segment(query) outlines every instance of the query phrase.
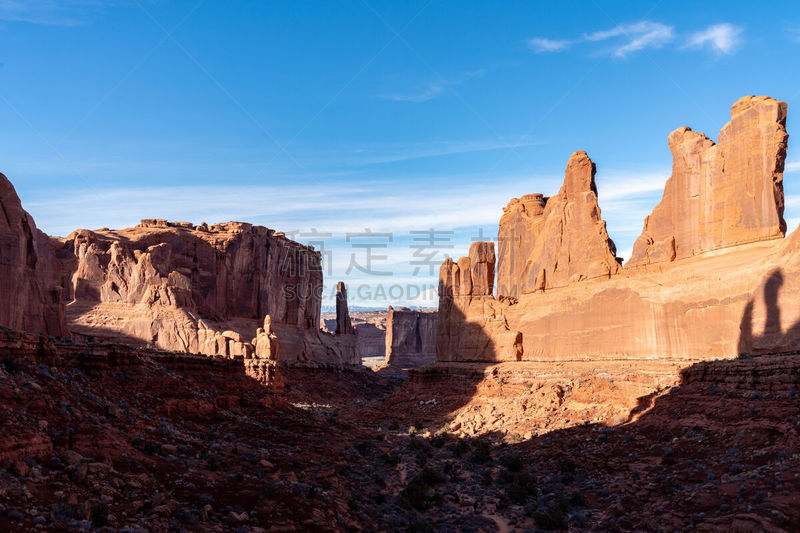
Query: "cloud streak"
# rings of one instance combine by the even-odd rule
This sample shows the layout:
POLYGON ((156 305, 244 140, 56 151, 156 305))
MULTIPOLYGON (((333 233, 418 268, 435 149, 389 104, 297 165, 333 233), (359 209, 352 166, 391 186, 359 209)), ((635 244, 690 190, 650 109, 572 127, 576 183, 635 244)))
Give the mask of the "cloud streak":
POLYGON ((555 52, 565 50, 573 44, 573 41, 567 40, 557 40, 545 38, 532 38, 527 40, 528 47, 537 52, 555 52))
POLYGON ((699 32, 692 33, 684 45, 685 48, 701 48, 708 47, 717 53, 730 54, 739 46, 742 29, 726 22, 721 24, 713 25, 699 32))
POLYGON ((455 78, 449 79, 441 79, 437 81, 425 84, 412 91, 406 92, 389 93, 379 94, 378 98, 400 102, 424 103, 434 99, 444 94, 450 89, 466 82, 472 79, 485 75, 485 69, 479 69, 455 78))
POLYGON ((591 42, 605 41, 611 39, 622 37, 622 43, 615 46, 612 53, 615 57, 624 57, 631 53, 650 48, 660 48, 673 39, 674 28, 657 22, 641 21, 631 24, 619 25, 609 30, 596 32, 584 36, 585 40, 591 42))
POLYGON ((82 24, 89 13, 118 3, 110 0, 0 0, 0 20, 10 22, 21 22, 40 25, 61 26, 74 26, 82 24))
POLYGON ((662 48, 669 44, 677 43, 678 49, 709 49, 717 53, 730 54, 740 45, 743 29, 730 23, 722 23, 709 26, 705 29, 686 34, 677 34, 674 26, 657 22, 643 20, 626 24, 621 24, 606 30, 601 30, 585 34, 581 38, 574 40, 537 37, 526 40, 528 47, 537 53, 550 52, 561 52, 579 43, 610 43, 611 47, 606 47, 603 53, 619 58, 624 58, 639 51, 662 48))

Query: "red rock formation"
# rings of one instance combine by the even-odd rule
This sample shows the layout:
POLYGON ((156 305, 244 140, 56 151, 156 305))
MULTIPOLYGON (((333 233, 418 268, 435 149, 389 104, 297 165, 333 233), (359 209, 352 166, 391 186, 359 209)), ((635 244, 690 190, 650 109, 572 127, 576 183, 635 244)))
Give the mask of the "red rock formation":
POLYGON ((800 232, 781 241, 783 196, 781 184, 786 145, 785 104, 765 97, 746 97, 733 106, 731 123, 722 129, 719 146, 684 128, 672 134, 670 142, 676 161, 662 201, 645 224, 650 237, 639 239, 632 263, 638 267, 659 261, 658 266, 621 270, 609 261, 614 254, 599 216, 587 158, 577 152, 568 166, 567 179, 558 196, 548 200, 532 195, 510 203, 501 221, 498 294, 509 298, 480 297, 465 283, 474 281, 468 258, 443 263, 440 278, 440 304, 437 355, 438 361, 488 361, 647 358, 703 359, 800 350, 800 310, 792 303, 800 297, 800 232), (551 205, 565 205, 566 217, 548 215, 551 205), (566 219, 588 234, 564 233, 566 219), (582 191, 584 201, 569 203, 575 191, 582 191), (554 282, 547 265, 560 275, 554 282), (520 249, 526 261, 513 254, 520 249))
POLYGON ((786 230, 783 214, 783 173, 788 137, 785 127, 787 104, 764 96, 745 96, 731 107, 731 121, 721 129, 718 145, 702 134, 683 126, 669 135, 669 146, 673 156, 673 172, 667 183, 662 200, 645 221, 643 233, 636 241, 632 256, 625 266, 637 266, 672 261, 716 249, 783 236, 786 230))
POLYGON ((319 331, 322 276, 319 252, 290 240, 281 233, 259 226, 235 222, 209 226, 144 219, 139 226, 125 230, 75 231, 65 241, 63 251, 65 270, 71 273, 69 320, 72 331, 86 336, 103 337, 122 342, 149 343, 164 349, 224 356, 258 356, 289 361, 302 360, 356 364, 357 356, 345 334, 332 341, 319 331), (265 337, 259 340, 260 327, 266 316, 265 337), (281 350, 275 349, 280 338, 281 350))
POLYGON ((584 151, 578 151, 571 156, 567 165, 564 183, 558 194, 550 198, 535 194, 512 200, 504 209, 498 236, 499 247, 498 268, 498 296, 518 298, 520 294, 562 286, 581 280, 609 276, 619 272, 620 266, 615 256, 616 249, 606 230, 605 222, 601 217, 594 178, 595 166, 584 151))
POLYGON ((511 330, 505 317, 503 305, 492 296, 492 286, 495 258, 493 243, 475 242, 470 246, 469 257, 461 257, 456 264, 449 258, 441 265, 439 280, 439 305, 437 335, 437 360, 442 361, 474 360, 489 361, 501 359, 516 359, 521 357, 518 332, 511 330))
POLYGON ((21 330, 58 336, 68 336, 65 319, 63 292, 60 282, 59 270, 54 248, 49 237, 37 229, 32 217, 24 210, 13 186, 5 176, 0 173, 0 209, 2 213, 0 220, 0 326, 21 330))
POLYGON ((352 324, 348 309, 347 296, 346 288, 344 282, 337 282, 336 303, 336 326, 335 333, 338 335, 355 335, 356 331, 352 324))
POLYGON ((402 307, 397 309, 389 306, 386 325, 385 353, 385 365, 400 367, 412 367, 421 366, 435 362, 436 356, 437 312, 431 311, 419 311, 402 307))

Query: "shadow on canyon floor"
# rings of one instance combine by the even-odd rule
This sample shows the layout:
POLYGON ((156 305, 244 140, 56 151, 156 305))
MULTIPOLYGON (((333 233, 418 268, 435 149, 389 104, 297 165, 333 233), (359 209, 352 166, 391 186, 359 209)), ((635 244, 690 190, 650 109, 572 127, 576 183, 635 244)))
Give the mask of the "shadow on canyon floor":
MULTIPOLYGON (((519 410, 520 387, 495 371, 496 363, 438 365, 418 371, 398 393, 364 411, 364 418, 382 421, 403 474, 386 481, 387 488, 363 498, 362 506, 377 505, 384 517, 413 516, 414 531, 602 530, 607 531, 795 531, 800 529, 800 510, 796 505, 800 484, 800 358, 800 353, 790 352, 693 363, 681 369, 675 386, 641 395, 619 425, 572 419, 571 426, 522 437, 503 431, 489 431, 478 437, 454 437, 461 424, 453 417, 488 391, 495 395, 490 424, 502 426, 505 412, 519 410)), ((780 291, 784 275, 775 269, 762 284, 767 323, 763 334, 753 334, 754 295, 742 315, 739 347, 743 354, 754 347, 783 346, 788 350, 796 345, 800 323, 782 332, 780 291)), ((576 390, 560 388, 550 417, 563 417, 556 407, 576 390)), ((389 528, 403 529, 394 522, 383 522, 389 528)))
MULTIPOLYGON (((477 438, 458 438, 435 430, 440 424, 445 427, 453 406, 444 404, 439 420, 409 422, 417 428, 392 438, 399 462, 405 465, 405 479, 396 478, 387 483, 398 496, 383 503, 382 511, 389 517, 394 506, 415 508, 431 531, 465 529, 476 520, 484 524, 472 530, 501 531, 505 528, 625 531, 729 530, 734 531, 788 531, 800 528, 800 511, 795 504, 800 485, 796 472, 800 469, 800 355, 696 363, 682 371, 679 385, 663 393, 642 397, 629 422, 614 426, 598 423, 586 423, 514 442, 503 432, 491 432, 477 438)), ((474 387, 483 378, 474 376, 474 387)))

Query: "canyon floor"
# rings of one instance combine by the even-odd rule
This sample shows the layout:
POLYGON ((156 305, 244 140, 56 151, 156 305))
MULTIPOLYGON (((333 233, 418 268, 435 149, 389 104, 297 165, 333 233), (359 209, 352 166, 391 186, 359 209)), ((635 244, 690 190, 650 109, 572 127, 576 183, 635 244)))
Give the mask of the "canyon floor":
POLYGON ((797 388, 800 355, 689 363, 642 361, 592 363, 585 361, 516 365, 443 364, 411 371, 406 380, 360 368, 343 369, 297 365, 276 370, 268 386, 245 375, 241 362, 87 343, 60 343, 2 330, 0 353, 0 415, 4 436, 0 449, 0 530, 7 531, 454 531, 796 531, 800 526, 800 400, 797 388))

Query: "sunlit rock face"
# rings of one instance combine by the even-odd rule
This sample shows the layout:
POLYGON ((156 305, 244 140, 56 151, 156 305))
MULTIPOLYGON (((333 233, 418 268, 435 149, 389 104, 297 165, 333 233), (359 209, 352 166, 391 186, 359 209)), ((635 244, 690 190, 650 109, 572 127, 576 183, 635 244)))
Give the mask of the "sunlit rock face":
MULTIPOLYGON (((61 253, 65 271, 70 273, 68 317, 70 327, 76 334, 110 338, 122 342, 151 344, 165 349, 224 356, 260 356, 276 360, 357 363, 355 348, 338 346, 345 337, 355 337, 347 319, 342 326, 347 329, 335 337, 319 331, 322 278, 319 252, 288 239, 283 234, 260 226, 237 222, 212 225, 168 222, 163 220, 144 220, 138 226, 123 230, 75 231, 65 240, 61 253), (267 342, 258 338, 266 332, 267 342)), ((342 320, 347 316, 346 298, 336 303, 342 307, 342 320)))
POLYGON ((702 134, 683 126, 669 135, 669 147, 673 155, 673 172, 666 185, 662 200, 646 219, 642 234, 635 243, 632 257, 625 266, 633 266, 672 261, 734 245, 783 237, 787 228, 784 221, 783 172, 788 139, 786 128, 787 104, 764 96, 748 96, 740 99, 731 108, 731 121, 720 130, 718 145, 702 134))
POLYGON ((504 213, 500 220, 498 237, 499 247, 497 288, 499 296, 518 298, 521 294, 565 285, 582 280, 609 276, 620 271, 614 244, 609 237, 599 208, 595 180, 595 165, 584 151, 578 151, 571 156, 567 164, 564 183, 557 195, 547 198, 540 194, 527 195, 511 201, 504 209, 504 213))
POLYGON ((440 272, 440 297, 437 357, 439 361, 490 361, 643 358, 700 359, 796 350, 800 345, 800 309, 792 303, 800 296, 800 233, 784 239, 782 175, 786 150, 786 104, 767 97, 743 97, 732 107, 732 120, 722 129, 718 145, 685 127, 677 130, 668 137, 675 163, 662 200, 649 217, 626 268, 620 266, 602 220, 594 183, 594 166, 583 152, 575 152, 568 163, 564 186, 554 198, 531 194, 509 203, 500 222, 497 299, 484 273, 494 270, 493 243, 474 243, 469 258, 445 261, 440 272), (477 273, 474 253, 483 258, 477 273))

